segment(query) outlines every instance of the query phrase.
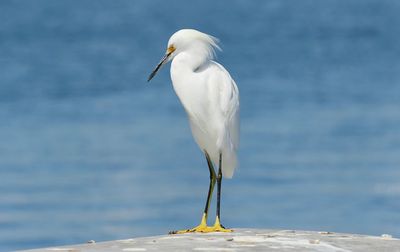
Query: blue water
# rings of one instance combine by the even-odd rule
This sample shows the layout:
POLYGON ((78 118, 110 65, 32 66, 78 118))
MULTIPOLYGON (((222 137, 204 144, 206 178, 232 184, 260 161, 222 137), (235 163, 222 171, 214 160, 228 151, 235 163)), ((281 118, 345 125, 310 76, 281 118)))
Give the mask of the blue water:
POLYGON ((0 1, 0 251, 11 250, 116 239, 138 236, 164 234, 171 230, 195 226, 200 218, 208 186, 208 172, 204 158, 192 139, 185 115, 171 87, 168 66, 148 85, 146 78, 164 52, 169 35, 181 28, 197 28, 220 38, 224 50, 217 59, 231 72, 241 91, 241 134, 240 167, 233 180, 223 180, 222 222, 229 227, 242 227, 320 230, 378 235, 387 233, 400 237, 400 3, 396 0, 230 1, 104 1, 38 0, 34 1, 0 1))

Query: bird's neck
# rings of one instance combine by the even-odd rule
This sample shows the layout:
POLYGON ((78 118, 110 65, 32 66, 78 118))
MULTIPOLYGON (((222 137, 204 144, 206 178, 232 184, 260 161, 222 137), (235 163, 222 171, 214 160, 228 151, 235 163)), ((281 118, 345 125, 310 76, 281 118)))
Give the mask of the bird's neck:
POLYGON ((171 68, 180 68, 178 69, 194 72, 199 69, 202 65, 206 63, 208 59, 205 54, 197 51, 187 51, 179 53, 174 59, 173 59, 171 68))

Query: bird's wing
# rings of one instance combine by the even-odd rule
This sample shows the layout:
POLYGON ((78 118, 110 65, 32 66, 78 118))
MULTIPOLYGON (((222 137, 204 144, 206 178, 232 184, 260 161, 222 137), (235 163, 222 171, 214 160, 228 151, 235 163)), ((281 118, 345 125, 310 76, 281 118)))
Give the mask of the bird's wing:
POLYGON ((220 71, 220 82, 218 83, 219 89, 219 104, 222 114, 226 117, 225 126, 228 134, 227 139, 229 139, 235 152, 237 150, 239 143, 239 129, 240 125, 239 120, 239 91, 237 85, 228 72, 223 66, 215 62, 220 71))

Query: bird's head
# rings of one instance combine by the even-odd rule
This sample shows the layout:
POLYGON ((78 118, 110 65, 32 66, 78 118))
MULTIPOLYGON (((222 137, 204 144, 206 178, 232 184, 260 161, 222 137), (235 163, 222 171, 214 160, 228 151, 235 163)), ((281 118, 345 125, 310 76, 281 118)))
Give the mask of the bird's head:
POLYGON ((215 49, 221 50, 218 44, 218 40, 214 37, 204 33, 198 31, 193 29, 182 29, 173 34, 169 39, 167 48, 166 52, 164 56, 149 76, 148 81, 150 81, 156 74, 161 67, 172 59, 179 54, 183 52, 189 52, 193 55, 198 56, 205 60, 214 58, 215 53, 215 49))

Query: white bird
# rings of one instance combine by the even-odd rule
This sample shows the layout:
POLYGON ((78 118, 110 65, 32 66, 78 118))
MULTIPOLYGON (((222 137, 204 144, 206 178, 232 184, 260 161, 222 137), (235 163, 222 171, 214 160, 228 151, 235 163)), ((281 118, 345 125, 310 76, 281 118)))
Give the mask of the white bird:
POLYGON ((150 81, 164 64, 172 60, 170 71, 173 87, 187 114, 194 139, 205 155, 210 173, 210 184, 204 211, 200 225, 191 229, 170 232, 174 233, 199 232, 230 232, 233 230, 224 228, 220 222, 220 200, 222 175, 227 178, 231 178, 237 165, 237 152, 239 141, 239 92, 236 84, 226 69, 221 65, 213 60, 216 48, 220 50, 217 39, 211 36, 193 29, 183 29, 176 32, 170 37, 165 55, 150 75, 148 81, 150 81), (215 223, 212 227, 207 226, 207 215, 215 183, 217 181, 217 210, 215 223), (214 165, 218 165, 218 174, 214 169, 214 165))

